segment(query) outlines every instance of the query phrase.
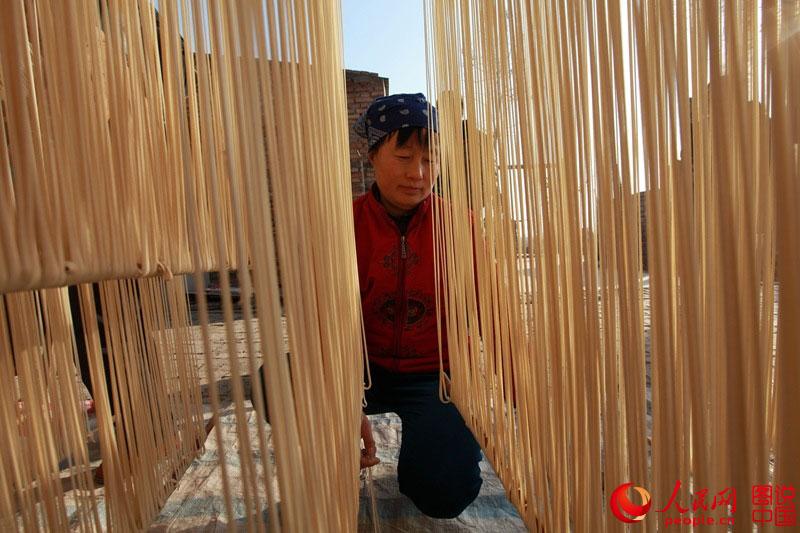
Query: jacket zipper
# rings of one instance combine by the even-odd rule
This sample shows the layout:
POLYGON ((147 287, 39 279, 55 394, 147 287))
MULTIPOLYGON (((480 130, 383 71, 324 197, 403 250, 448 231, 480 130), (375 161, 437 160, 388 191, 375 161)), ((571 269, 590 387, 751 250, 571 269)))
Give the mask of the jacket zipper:
POLYGON ((397 293, 398 297, 396 318, 395 320, 394 343, 395 347, 394 352, 394 367, 395 371, 399 371, 399 358, 401 343, 402 332, 406 319, 407 307, 406 296, 405 277, 407 254, 407 247, 406 234, 400 235, 400 254, 398 278, 398 289, 397 293))

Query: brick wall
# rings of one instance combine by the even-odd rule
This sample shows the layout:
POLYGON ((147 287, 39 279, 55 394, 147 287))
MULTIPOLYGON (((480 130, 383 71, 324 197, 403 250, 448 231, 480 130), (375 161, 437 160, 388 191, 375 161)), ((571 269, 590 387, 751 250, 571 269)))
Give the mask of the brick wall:
POLYGON ((361 195, 369 189, 374 181, 374 174, 367 157, 367 141, 353 133, 351 126, 375 98, 388 94, 389 86, 389 79, 370 72, 346 70, 346 80, 348 111, 348 121, 350 140, 350 156, 352 193, 354 198, 361 195))

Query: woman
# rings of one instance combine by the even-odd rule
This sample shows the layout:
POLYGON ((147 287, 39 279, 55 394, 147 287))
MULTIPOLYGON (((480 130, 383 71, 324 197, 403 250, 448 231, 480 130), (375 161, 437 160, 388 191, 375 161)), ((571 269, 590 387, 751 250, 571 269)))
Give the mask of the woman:
MULTIPOLYGON (((438 162, 431 155, 429 126, 435 133, 437 128, 436 112, 422 94, 397 94, 376 99, 354 126, 357 133, 368 140, 370 161, 374 169, 376 181, 369 192, 354 201, 354 218, 360 288, 372 382, 372 387, 366 391, 366 415, 394 411, 402 420, 402 439, 398 467, 398 480, 401 492, 409 497, 424 514, 437 518, 457 517, 476 497, 482 484, 479 471, 480 449, 455 406, 440 402, 438 373, 440 362, 435 288, 432 202, 442 200, 431 191, 438 172, 438 162)), ((369 421, 362 421, 362 435, 365 445, 361 467, 376 463, 369 421)), ((442 358, 447 371, 448 365, 446 340, 442 339, 442 358)))
MULTIPOLYGON (((369 192, 355 200, 353 204, 360 291, 372 385, 365 393, 367 403, 361 425, 363 444, 361 468, 377 465, 376 448, 367 414, 395 412, 402 421, 402 437, 398 466, 399 489, 425 514, 435 518, 457 517, 477 496, 482 483, 479 470, 480 448, 455 407, 441 402, 439 396, 439 373, 440 361, 435 287, 432 202, 442 200, 432 193, 433 182, 438 174, 438 162, 431 155, 429 126, 435 133, 437 128, 436 112, 422 94, 397 94, 376 99, 354 126, 355 131, 368 140, 369 159, 375 171, 376 181, 369 192)), ((443 338, 442 345, 444 367, 448 369, 447 344, 443 338)), ((263 391, 266 383, 262 366, 259 372, 263 391)))

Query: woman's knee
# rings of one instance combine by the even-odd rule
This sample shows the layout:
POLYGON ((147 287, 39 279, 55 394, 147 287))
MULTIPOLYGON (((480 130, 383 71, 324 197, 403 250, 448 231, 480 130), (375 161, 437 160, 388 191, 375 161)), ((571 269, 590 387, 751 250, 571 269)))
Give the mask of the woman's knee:
MULTIPOLYGON (((411 499, 424 514, 436 518, 452 518, 458 515, 476 499, 482 484, 479 464, 481 457, 479 446, 473 441, 453 446, 439 454, 431 453, 420 455, 402 454, 398 466, 398 479, 400 491, 411 499)), ((436 449, 432 447, 431 452, 436 449)))
POLYGON ((434 518, 454 518, 476 499, 482 483, 479 464, 481 459, 480 447, 458 412, 452 405, 443 405, 433 402, 422 416, 411 416, 407 414, 403 419, 403 435, 398 467, 398 480, 401 492, 409 497, 422 512, 434 518))
POLYGON ((483 483, 478 470, 474 475, 445 475, 436 479, 415 478, 407 476, 399 475, 400 491, 411 499, 418 509, 427 516, 444 519, 458 517, 476 498, 483 483))

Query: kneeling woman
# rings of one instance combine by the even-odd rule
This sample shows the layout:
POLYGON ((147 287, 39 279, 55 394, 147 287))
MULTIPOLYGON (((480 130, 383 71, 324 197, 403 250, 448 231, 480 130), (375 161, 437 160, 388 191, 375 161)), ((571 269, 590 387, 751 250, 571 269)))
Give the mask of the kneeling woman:
MULTIPOLYGON (((454 405, 442 403, 439 398, 439 368, 440 364, 435 285, 432 202, 441 200, 431 191, 438 174, 438 163, 429 148, 430 137, 437 127, 436 111, 421 94, 397 94, 376 99, 354 126, 355 131, 368 141, 370 161, 375 171, 376 182, 368 192, 354 201, 353 207, 360 290, 372 384, 365 394, 367 403, 365 414, 395 412, 402 421, 402 438, 398 466, 399 489, 426 515, 436 518, 457 517, 477 496, 482 483, 479 470, 480 448, 454 405)), ((368 419, 364 415, 361 431, 365 446, 361 460, 362 468, 377 464, 375 444, 368 419)), ((448 367, 446 338, 442 340, 442 356, 446 371, 448 367)))
MULTIPOLYGON (((401 492, 409 497, 422 512, 432 517, 449 518, 457 516, 476 498, 482 483, 479 470, 480 448, 454 405, 442 403, 439 398, 439 349, 435 287, 432 202, 441 200, 431 191, 438 174, 438 163, 429 148, 429 125, 435 132, 437 124, 435 110, 421 94, 399 94, 376 99, 355 125, 356 132, 368 139, 370 161, 374 169, 376 181, 371 190, 354 202, 354 219, 362 306, 373 387, 366 392, 366 414, 396 412, 402 420, 402 439, 398 467, 398 480, 401 492)), ((446 370, 448 364, 446 340, 442 339, 443 358, 446 370)))

